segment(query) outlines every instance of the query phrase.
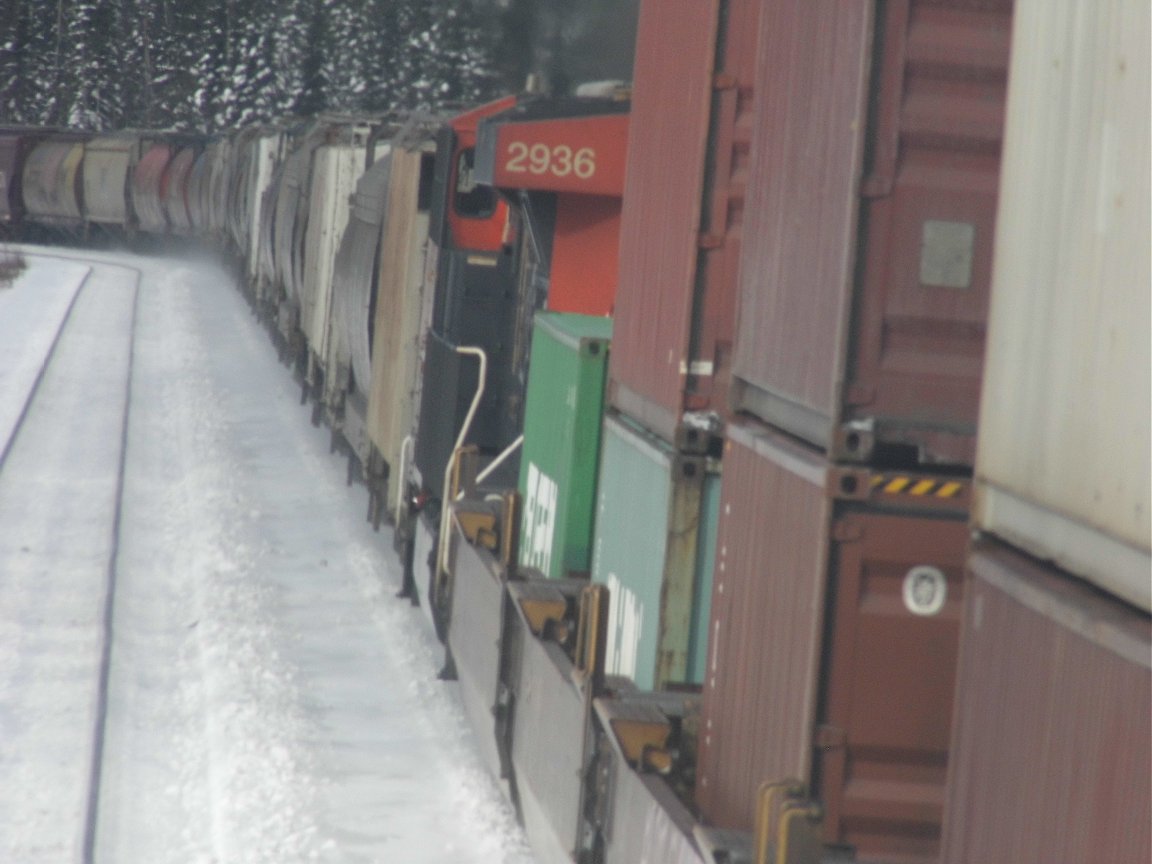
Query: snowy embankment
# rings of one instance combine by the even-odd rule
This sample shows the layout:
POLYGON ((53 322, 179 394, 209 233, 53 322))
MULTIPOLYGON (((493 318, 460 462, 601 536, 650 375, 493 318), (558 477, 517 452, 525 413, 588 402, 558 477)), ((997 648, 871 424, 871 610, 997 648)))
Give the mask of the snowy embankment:
MULTIPOLYGON (((527 862, 529 857, 509 809, 479 762, 453 685, 435 680, 442 655, 414 608, 394 597, 401 578, 386 530, 375 535, 365 521, 366 494, 344 484, 345 465, 328 451, 328 432, 311 427, 295 387, 225 271, 210 263, 115 256, 90 265, 102 279, 134 280, 129 267, 142 270, 133 351, 123 497, 114 566, 117 585, 107 721, 96 823, 96 860, 115 864, 349 862, 527 862)), ((28 531, 0 518, 0 778, 0 861, 53 862, 72 860, 80 842, 92 730, 92 666, 71 662, 99 640, 94 580, 65 551, 73 528, 42 508, 29 508, 47 523, 34 529, 52 542, 28 545, 28 531), (69 609, 53 591, 66 588, 89 599, 69 609), (44 778, 71 778, 55 793, 44 778)), ((64 285, 84 278, 78 266, 31 256, 29 272, 0 296, 0 423, 28 389, 27 358, 40 352, 69 300, 64 285)), ((14 513, 49 487, 101 508, 87 490, 90 478, 108 474, 108 456, 21 461, 31 474, 10 485, 13 460, 0 468, 0 500, 14 513)), ((50 403, 37 408, 66 452, 79 453, 102 413, 90 402, 82 408, 50 403)), ((83 337, 90 376, 114 383, 125 345, 114 345, 117 329, 105 323, 83 337)), ((99 285, 81 288, 75 312, 99 285)), ((11 452, 29 446, 24 426, 11 452)))

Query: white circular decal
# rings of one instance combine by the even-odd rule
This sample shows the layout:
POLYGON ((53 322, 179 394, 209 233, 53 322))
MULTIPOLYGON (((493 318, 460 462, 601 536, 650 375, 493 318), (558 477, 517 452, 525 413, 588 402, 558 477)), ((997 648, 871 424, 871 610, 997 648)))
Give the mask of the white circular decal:
POLYGON ((914 614, 924 616, 933 616, 940 612, 947 598, 947 579, 940 569, 930 566, 918 566, 911 569, 905 577, 903 587, 903 598, 905 606, 914 614))

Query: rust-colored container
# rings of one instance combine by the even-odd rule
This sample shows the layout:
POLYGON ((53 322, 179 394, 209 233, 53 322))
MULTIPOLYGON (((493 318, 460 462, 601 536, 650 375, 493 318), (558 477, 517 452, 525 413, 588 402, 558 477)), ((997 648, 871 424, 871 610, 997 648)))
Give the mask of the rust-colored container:
POLYGON ((168 174, 167 169, 175 151, 173 146, 165 142, 157 142, 146 148, 134 169, 131 186, 132 205, 137 217, 140 230, 155 234, 167 233, 168 225, 163 203, 167 194, 168 174))
POLYGON ((162 196, 161 202, 171 231, 177 234, 190 234, 194 228, 188 202, 189 181, 198 153, 198 148, 186 145, 177 152, 168 165, 166 183, 161 186, 162 196))
POLYGON ((809 783, 826 809, 826 839, 857 846, 861 860, 936 862, 952 709, 967 529, 964 516, 970 492, 965 482, 929 475, 891 475, 829 463, 822 454, 768 429, 732 425, 727 434, 697 782, 698 804, 707 821, 726 827, 751 829, 756 791, 761 782, 792 776, 809 783))
POLYGON ((1152 859, 1152 782, 1149 767, 1152 762, 1152 628, 1148 616, 988 537, 973 544, 965 615, 943 845, 944 864, 1038 864, 1057 861, 1090 864, 1144 864, 1152 859))
POLYGON ((991 268, 1011 20, 1011 0, 910 0, 881 4, 844 0, 782 0, 767 5, 761 23, 761 49, 741 276, 732 405, 812 442, 836 459, 882 462, 896 448, 912 448, 923 463, 972 464, 991 268))
POLYGON ((725 412, 745 180, 751 124, 749 113, 757 43, 757 21, 761 4, 752 0, 681 2, 643 4, 640 13, 621 234, 619 280, 614 319, 620 351, 613 350, 609 373, 609 403, 670 442, 677 440, 685 411, 725 412))

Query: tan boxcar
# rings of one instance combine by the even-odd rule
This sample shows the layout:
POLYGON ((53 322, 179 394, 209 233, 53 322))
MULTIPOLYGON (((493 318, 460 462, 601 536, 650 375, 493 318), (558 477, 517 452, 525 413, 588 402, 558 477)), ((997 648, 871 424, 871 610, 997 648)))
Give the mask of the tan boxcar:
POLYGON ((892 475, 832 464, 818 451, 765 428, 730 425, 726 442, 697 780, 697 801, 706 821, 728 828, 751 829, 757 789, 762 782, 794 777, 809 784, 826 809, 826 839, 857 846, 862 860, 937 861, 951 719, 966 543, 967 483, 933 475, 892 475))
POLYGON ((988 297, 1011 20, 1011 0, 907 0, 883 4, 850 0, 778 0, 766 5, 763 17, 741 278, 733 389, 734 406, 799 436, 839 459, 879 462, 911 452, 923 463, 972 464, 988 297))
POLYGON ((1152 227, 1150 223, 1150 14, 1147 0, 1102 0, 1086 5, 1070 0, 1020 0, 1017 13, 984 400, 977 466, 976 520, 982 528, 1101 587, 1147 611, 1152 610, 1151 400, 1152 386, 1149 321, 1152 316, 1152 227))
POLYGON ((391 153, 391 172, 378 271, 371 362, 371 388, 368 394, 367 432, 372 448, 368 473, 374 511, 379 517, 393 508, 401 472, 404 441, 412 432, 419 395, 420 343, 432 312, 425 289, 425 249, 428 235, 429 201, 421 193, 430 182, 436 146, 430 132, 407 143, 396 142, 391 153))

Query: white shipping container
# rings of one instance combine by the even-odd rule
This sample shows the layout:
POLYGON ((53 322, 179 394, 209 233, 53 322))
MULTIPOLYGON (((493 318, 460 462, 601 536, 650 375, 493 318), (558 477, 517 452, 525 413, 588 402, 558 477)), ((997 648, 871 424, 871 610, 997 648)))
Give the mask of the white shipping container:
POLYGON ((1150 21, 1148 0, 1018 0, 1016 5, 986 367, 978 444, 976 518, 978 527, 1084 578, 1145 610, 1152 610, 1150 539, 1150 430, 1152 283, 1150 215, 1150 21))

